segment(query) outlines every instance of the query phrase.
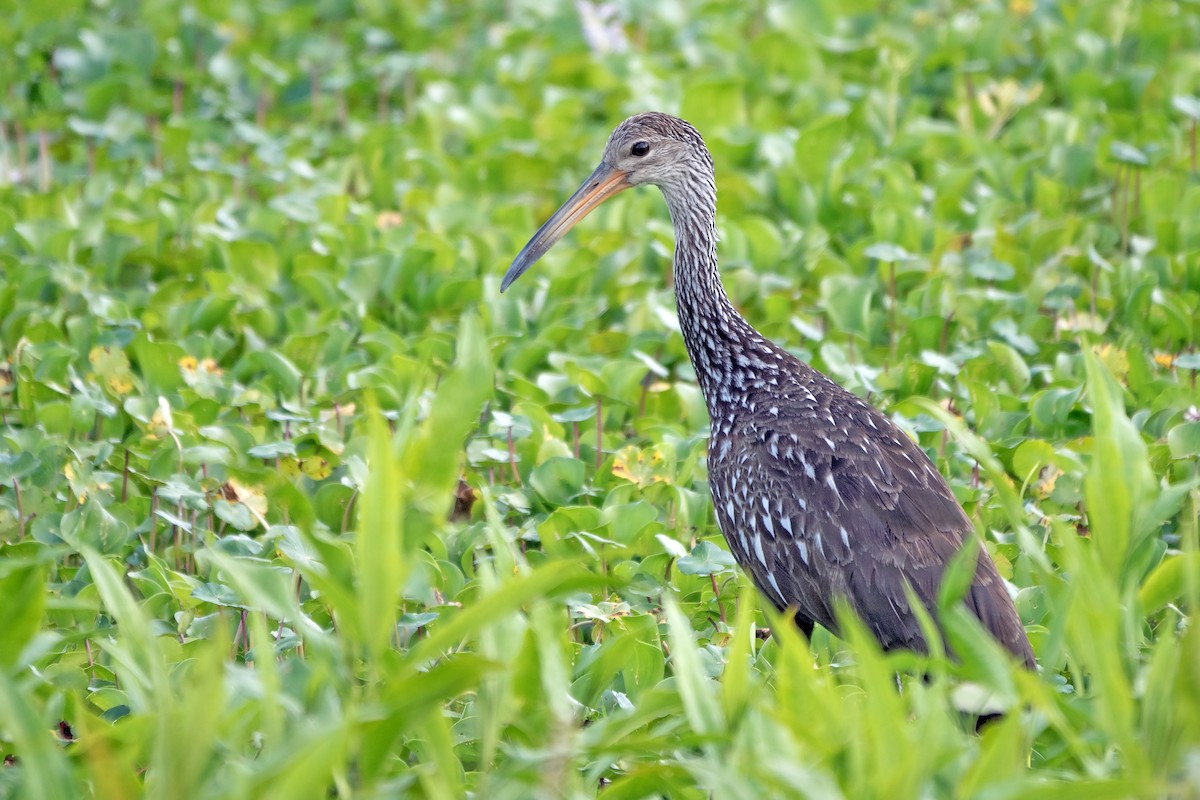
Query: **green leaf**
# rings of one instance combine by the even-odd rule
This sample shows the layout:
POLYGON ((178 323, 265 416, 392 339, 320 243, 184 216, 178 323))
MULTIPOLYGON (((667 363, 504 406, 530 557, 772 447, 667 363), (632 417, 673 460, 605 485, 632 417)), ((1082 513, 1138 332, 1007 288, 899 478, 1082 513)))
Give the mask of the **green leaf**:
POLYGON ((18 481, 34 473, 40 464, 31 452, 21 452, 14 454, 0 454, 0 483, 10 487, 14 481, 18 481))
POLYGON ((213 504, 213 511, 217 517, 237 530, 246 531, 254 529, 257 523, 248 507, 240 502, 232 502, 222 499, 218 499, 213 504))
POLYGON ((35 706, 36 694, 31 689, 17 684, 6 671, 0 672, 0 715, 6 720, 7 735, 19 753, 23 765, 19 773, 11 776, 9 785, 23 788, 15 794, 52 800, 67 800, 78 797, 81 789, 74 779, 71 766, 62 747, 47 731, 51 721, 40 714, 35 706))
POLYGON ((585 465, 578 459, 567 457, 552 457, 536 467, 530 475, 530 484, 550 506, 562 506, 574 499, 582 491, 585 474, 585 465))
POLYGON ((1138 592, 1138 600, 1145 613, 1153 613, 1169 603, 1174 603, 1187 594, 1190 581, 1192 586, 1200 586, 1200 553, 1192 552, 1167 557, 1145 578, 1138 592))
POLYGON ((1141 167, 1149 165, 1149 160, 1145 153, 1140 149, 1132 145, 1118 141, 1112 141, 1110 145, 1109 151, 1112 158, 1119 162, 1141 167))
POLYGON ((1172 97, 1171 104, 1173 108, 1186 116, 1195 122, 1200 120, 1200 98, 1188 95, 1177 95, 1172 97))
POLYGON ((1167 440, 1171 454, 1175 458, 1185 458, 1200 455, 1200 422, 1186 422, 1175 426, 1167 433, 1167 440))
POLYGON ((403 454, 404 471, 416 481, 417 489, 425 498, 434 495, 447 498, 458 477, 458 467, 462 460, 462 448, 468 433, 478 424, 480 412, 484 404, 492 395, 492 365, 479 318, 473 313, 466 313, 460 321, 454 368, 440 382, 429 416, 420 426, 411 444, 403 454))
POLYGON ((4 623, 0 628, 0 666, 8 667, 15 664, 22 651, 40 628, 45 607, 45 585, 44 568, 39 564, 23 563, 14 560, 7 563, 0 561, 0 595, 4 600, 7 610, 4 623))
POLYGON ((389 646, 395 631, 401 589, 411 562, 406 556, 411 547, 406 540, 403 509, 409 493, 405 491, 406 478, 399 458, 393 450, 391 437, 379 414, 371 413, 368 420, 370 441, 369 458, 370 473, 359 502, 355 544, 355 560, 358 572, 357 595, 359 631, 368 650, 377 661, 389 646))
POLYGON ((680 572, 684 574, 705 576, 730 570, 736 564, 730 552, 702 539, 693 549, 690 554, 677 560, 676 565, 680 572))
POLYGON ((258 241, 239 240, 228 242, 225 247, 226 261, 230 272, 241 277, 252 285, 264 288, 272 287, 278 280, 279 270, 276 249, 271 243, 258 241))
POLYGON ((664 599, 669 643, 671 650, 672 672, 689 722, 693 730, 703 736, 716 736, 723 728, 721 709, 715 694, 715 684, 704 674, 698 654, 693 630, 680 610, 677 602, 671 594, 665 594, 664 599))
POLYGON ((1134 576, 1125 574, 1125 563, 1129 554, 1150 531, 1141 525, 1141 517, 1157 496, 1157 488, 1149 466, 1146 445, 1126 415, 1123 394, 1113 378, 1094 354, 1085 350, 1088 395, 1093 412, 1093 446, 1085 484, 1089 515, 1094 540, 1109 574, 1123 583, 1134 576))
POLYGON ((863 255, 869 258, 891 263, 907 261, 916 258, 911 254, 899 245, 888 242, 883 242, 870 245, 864 249, 863 255))
POLYGON ((297 452, 295 442, 290 440, 284 440, 284 441, 272 442, 254 446, 246 451, 249 456, 255 458, 272 459, 289 456, 295 456, 297 452))

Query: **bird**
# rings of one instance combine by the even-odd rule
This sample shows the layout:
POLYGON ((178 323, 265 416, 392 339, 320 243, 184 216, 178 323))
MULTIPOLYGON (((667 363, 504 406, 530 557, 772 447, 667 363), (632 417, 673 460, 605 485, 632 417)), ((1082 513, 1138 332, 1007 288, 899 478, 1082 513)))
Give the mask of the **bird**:
MULTIPOLYGON (((733 306, 718 276, 715 166, 700 133, 690 123, 665 113, 647 112, 623 120, 610 135, 598 166, 573 195, 536 231, 505 272, 499 289, 506 290, 589 212, 620 192, 646 183, 660 188, 674 227, 673 281, 681 333, 709 414, 708 473, 716 519, 733 555, 764 597, 811 638, 816 623, 837 634, 839 602, 846 604, 868 628, 883 650, 930 652, 915 611, 910 607, 906 584, 935 620, 939 589, 949 561, 978 534, 926 452, 883 413, 758 332, 733 306)), ((1037 668, 1032 648, 1007 587, 986 549, 978 547, 974 577, 962 600, 993 638, 1027 668, 1037 668)))

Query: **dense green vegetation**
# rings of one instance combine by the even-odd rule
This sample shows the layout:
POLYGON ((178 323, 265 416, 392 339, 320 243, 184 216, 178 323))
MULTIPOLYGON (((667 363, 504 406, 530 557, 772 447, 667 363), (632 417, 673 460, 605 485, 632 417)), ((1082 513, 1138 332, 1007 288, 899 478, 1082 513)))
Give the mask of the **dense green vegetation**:
POLYGON ((1200 797, 1200 560, 1198 545, 1200 238, 1200 8, 1193 0, 633 3, 497 2, 60 0, 11 6, 0 29, 0 737, 0 797, 566 797, 1200 797), (705 483, 706 416, 672 311, 669 219, 656 190, 629 192, 599 210, 504 297, 498 278, 528 236, 592 167, 613 124, 646 108, 681 114, 702 129, 717 161, 724 280, 735 303, 758 328, 889 412, 935 457, 1012 585, 1043 670, 1035 677, 1010 664, 964 615, 947 612, 948 635, 963 660, 881 653, 851 624, 844 641, 818 630, 811 645, 760 607, 714 524, 705 483), (977 737, 954 707, 963 680, 990 691, 1014 711, 977 737))

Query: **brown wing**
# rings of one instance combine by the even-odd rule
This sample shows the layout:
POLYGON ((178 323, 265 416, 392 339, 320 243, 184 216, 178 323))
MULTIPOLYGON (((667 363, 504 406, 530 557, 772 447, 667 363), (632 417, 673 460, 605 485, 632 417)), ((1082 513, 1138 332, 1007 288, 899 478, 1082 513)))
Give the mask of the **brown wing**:
MULTIPOLYGON (((779 608, 795 607, 799 623, 814 621, 836 631, 832 599, 842 595, 885 647, 925 650, 925 641, 905 595, 905 580, 933 614, 944 568, 974 529, 943 479, 921 449, 880 412, 806 366, 793 387, 779 387, 760 404, 752 399, 727 420, 714 420, 709 474, 718 520, 733 553, 768 598, 779 608)), ((976 574, 964 601, 999 642, 1032 668, 1034 657, 1013 603, 991 559, 981 547, 976 574)))

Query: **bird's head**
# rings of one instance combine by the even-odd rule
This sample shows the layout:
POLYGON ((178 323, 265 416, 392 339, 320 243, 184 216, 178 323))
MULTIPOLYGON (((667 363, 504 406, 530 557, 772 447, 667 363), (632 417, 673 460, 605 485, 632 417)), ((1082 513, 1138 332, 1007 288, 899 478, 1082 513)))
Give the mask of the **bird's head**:
POLYGON ((689 123, 666 114, 647 112, 630 117, 618 125, 609 138, 600 164, 573 195, 543 224, 514 260, 502 280, 502 292, 553 246, 571 227, 606 200, 626 189, 643 184, 658 185, 666 191, 695 178, 707 176, 711 184, 712 161, 700 135, 689 123))

